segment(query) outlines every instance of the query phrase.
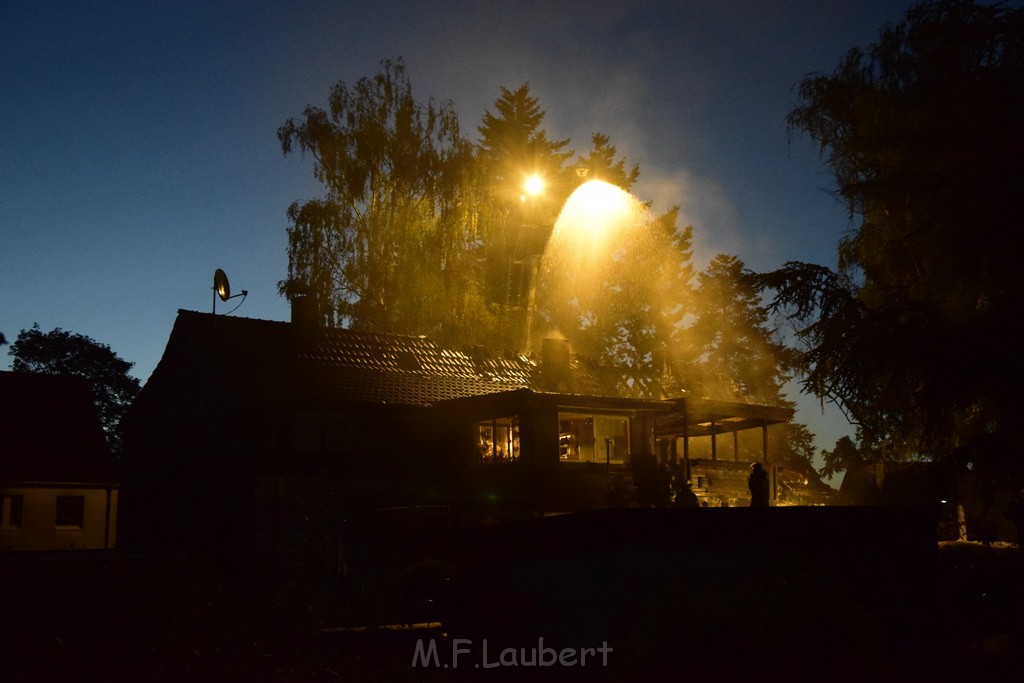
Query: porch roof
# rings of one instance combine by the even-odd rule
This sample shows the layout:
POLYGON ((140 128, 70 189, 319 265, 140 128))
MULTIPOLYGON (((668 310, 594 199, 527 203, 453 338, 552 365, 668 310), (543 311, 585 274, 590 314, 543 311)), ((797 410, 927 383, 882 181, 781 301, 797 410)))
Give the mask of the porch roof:
POLYGON ((737 431, 791 421, 794 412, 790 408, 691 398, 679 398, 663 400, 541 392, 524 389, 486 395, 458 398, 444 402, 445 407, 463 411, 469 416, 488 417, 501 413, 514 414, 523 410, 527 402, 545 402, 549 409, 563 412, 582 411, 607 411, 655 414, 655 436, 706 436, 712 434, 712 422, 716 434, 737 431))
POLYGON ((670 412, 657 418, 655 425, 655 436, 685 436, 693 437, 732 432, 779 423, 789 422, 793 417, 795 411, 791 408, 692 398, 679 398, 674 400, 674 405, 670 412))

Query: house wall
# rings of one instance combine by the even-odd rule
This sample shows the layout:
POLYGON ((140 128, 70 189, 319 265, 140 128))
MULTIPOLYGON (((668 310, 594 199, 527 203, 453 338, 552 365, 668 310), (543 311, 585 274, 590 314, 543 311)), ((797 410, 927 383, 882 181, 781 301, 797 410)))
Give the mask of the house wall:
POLYGON ((23 503, 20 528, 12 528, 6 525, 0 529, 0 551, 34 551, 113 548, 116 542, 118 488, 50 487, 12 486, 0 488, 0 496, 22 496, 23 503), (56 526, 57 496, 82 496, 84 500, 81 526, 56 526))
POLYGON ((503 397, 481 398, 463 402, 445 419, 450 428, 443 433, 444 438, 459 445, 462 463, 470 463, 475 445, 472 435, 477 420, 492 417, 517 415, 520 421, 521 463, 469 465, 458 477, 460 484, 457 498, 460 509, 458 517, 461 523, 471 526, 483 522, 525 518, 606 507, 619 492, 628 499, 635 488, 642 465, 657 466, 652 454, 653 414, 642 410, 617 410, 612 407, 562 406, 555 395, 519 394, 503 397), (559 460, 559 416, 564 413, 614 416, 629 419, 630 461, 607 464, 596 462, 569 462, 559 460))

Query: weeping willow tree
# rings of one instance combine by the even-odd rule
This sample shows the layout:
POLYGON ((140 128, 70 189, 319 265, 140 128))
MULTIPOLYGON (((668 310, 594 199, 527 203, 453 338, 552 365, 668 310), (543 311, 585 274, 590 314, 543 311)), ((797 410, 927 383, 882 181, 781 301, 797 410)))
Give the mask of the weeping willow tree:
POLYGON ((475 239, 477 197, 471 143, 462 136, 452 103, 417 102, 402 60, 382 62, 380 72, 350 86, 341 81, 330 90, 327 109, 311 106, 277 130, 284 154, 296 151, 313 158, 315 178, 323 185, 323 197, 292 204, 288 210, 288 277, 279 283, 279 291, 286 297, 311 294, 318 298, 324 323, 371 331, 431 335, 442 341, 456 339, 485 323, 479 273, 471 256, 475 239))

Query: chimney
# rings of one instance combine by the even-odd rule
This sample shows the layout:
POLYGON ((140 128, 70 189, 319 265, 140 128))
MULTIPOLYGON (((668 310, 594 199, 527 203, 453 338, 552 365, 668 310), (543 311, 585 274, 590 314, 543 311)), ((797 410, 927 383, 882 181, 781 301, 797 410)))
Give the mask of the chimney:
POLYGON ((317 303, 317 299, 315 295, 311 293, 294 294, 291 298, 291 323, 299 329, 308 330, 316 329, 320 323, 319 309, 317 303))
POLYGON ((563 338, 546 338, 542 340, 541 353, 541 374, 545 390, 567 393, 575 387, 575 384, 570 362, 571 358, 571 348, 568 340, 563 338))

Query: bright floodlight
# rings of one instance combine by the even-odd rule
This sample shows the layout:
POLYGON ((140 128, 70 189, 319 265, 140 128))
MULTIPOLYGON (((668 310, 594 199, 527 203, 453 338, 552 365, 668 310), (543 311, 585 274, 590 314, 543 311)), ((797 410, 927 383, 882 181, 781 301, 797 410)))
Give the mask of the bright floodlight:
POLYGON ((593 180, 585 183, 576 189, 564 205, 555 226, 561 240, 573 243, 568 251, 580 256, 604 249, 606 242, 618 243, 627 238, 643 220, 643 205, 627 192, 616 186, 602 181, 593 180))
POLYGON ((524 183, 524 189, 527 195, 536 196, 543 192, 545 183, 543 178, 535 174, 527 178, 524 183))
POLYGON ((606 231, 615 226, 629 220, 636 220, 636 212, 635 199, 619 187, 602 181, 592 180, 583 184, 573 193, 566 205, 578 223, 592 231, 597 230, 606 231))

